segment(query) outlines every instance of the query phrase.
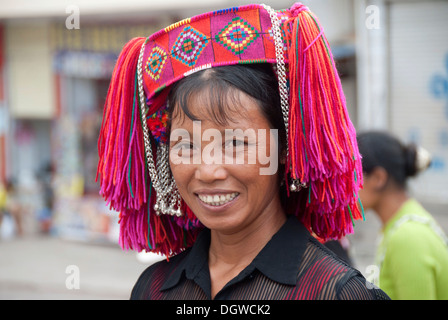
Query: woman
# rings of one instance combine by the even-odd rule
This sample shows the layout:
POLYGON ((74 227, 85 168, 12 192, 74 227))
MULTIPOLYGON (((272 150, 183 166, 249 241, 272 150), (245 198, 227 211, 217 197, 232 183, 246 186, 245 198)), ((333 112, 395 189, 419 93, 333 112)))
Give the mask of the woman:
POLYGON ((360 196, 365 209, 373 209, 380 219, 383 226, 382 231, 382 239, 377 252, 377 261, 380 269, 379 286, 393 299, 448 299, 448 245, 447 238, 432 216, 414 199, 409 196, 406 187, 408 178, 416 175, 428 168, 430 161, 429 155, 425 150, 412 145, 403 145, 396 137, 384 132, 368 132, 359 135, 358 140, 360 151, 363 157, 364 187, 360 192, 360 196))
POLYGON ((341 87, 328 44, 315 17, 304 5, 295 4, 291 9, 277 12, 264 5, 251 5, 208 13, 181 21, 160 31, 146 39, 134 39, 127 44, 120 55, 112 79, 105 108, 99 144, 100 159, 98 172, 101 176, 101 194, 120 214, 120 239, 122 247, 161 253, 167 256, 167 260, 150 266, 139 278, 131 294, 131 299, 373 299, 388 298, 381 290, 371 288, 359 272, 350 267, 318 242, 310 233, 323 240, 339 238, 353 231, 353 220, 363 218, 358 209, 357 191, 362 181, 360 160, 353 126, 349 120, 341 87))

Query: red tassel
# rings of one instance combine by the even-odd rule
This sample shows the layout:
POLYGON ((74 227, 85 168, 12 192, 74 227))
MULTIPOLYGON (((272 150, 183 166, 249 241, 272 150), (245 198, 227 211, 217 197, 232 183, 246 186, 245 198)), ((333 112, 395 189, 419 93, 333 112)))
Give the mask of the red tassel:
MULTIPOLYGON (((156 216, 153 209, 157 192, 149 185, 149 177, 146 166, 137 81, 137 65, 139 54, 145 38, 135 38, 126 44, 119 56, 112 77, 105 104, 101 129, 98 143, 99 159, 97 174, 101 186, 100 193, 111 207, 120 213, 120 244, 123 249, 161 253, 169 256, 179 253, 194 242, 200 225, 192 212, 186 206, 187 217, 156 216)), ((166 99, 168 90, 164 90, 159 96, 150 101, 150 111, 156 112, 166 99)), ((155 144, 152 144, 154 154, 156 154, 155 144)))
POLYGON ((139 109, 135 102, 136 86, 135 75, 138 57, 141 46, 145 40, 144 38, 135 38, 126 44, 119 57, 112 76, 103 113, 103 119, 98 143, 99 157, 97 172, 97 180, 100 176, 101 194, 112 207, 119 211, 126 209, 139 209, 145 199, 144 174, 142 170, 145 166, 141 154, 143 141, 139 121, 139 109))
POLYGON ((351 229, 352 219, 359 218, 357 206, 357 191, 362 181, 361 159, 357 148, 355 130, 348 116, 341 84, 328 43, 316 18, 304 5, 296 4, 290 10, 290 17, 282 26, 289 41, 288 54, 290 89, 290 114, 288 138, 289 148, 289 157, 286 168, 291 178, 306 182, 312 190, 302 190, 308 197, 305 209, 298 213, 303 223, 320 237, 325 239, 344 236, 351 229), (351 219, 350 212, 355 213, 351 219))

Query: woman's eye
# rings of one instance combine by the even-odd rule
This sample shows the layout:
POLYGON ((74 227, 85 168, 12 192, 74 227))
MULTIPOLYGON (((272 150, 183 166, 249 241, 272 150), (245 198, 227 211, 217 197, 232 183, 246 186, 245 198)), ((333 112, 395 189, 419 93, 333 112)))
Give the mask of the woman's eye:
POLYGON ((187 151, 192 150, 194 149, 194 145, 191 143, 190 143, 184 142, 186 143, 179 143, 173 146, 172 149, 172 150, 179 151, 187 151))
POLYGON ((226 141, 225 146, 226 148, 233 147, 233 148, 238 147, 245 146, 246 142, 242 140, 232 139, 234 140, 230 140, 226 141))
POLYGON ((182 144, 178 147, 181 149, 193 149, 193 145, 191 144, 190 144, 184 143, 186 144, 182 144))

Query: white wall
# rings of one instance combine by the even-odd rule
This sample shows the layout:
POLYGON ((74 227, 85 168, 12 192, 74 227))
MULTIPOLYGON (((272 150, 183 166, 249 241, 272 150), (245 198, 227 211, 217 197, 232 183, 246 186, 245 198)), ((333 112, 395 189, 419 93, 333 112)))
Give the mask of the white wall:
POLYGON ((7 24, 5 29, 6 45, 7 77, 8 99, 9 109, 12 117, 19 118, 52 119, 55 111, 55 103, 54 82, 52 70, 52 61, 51 50, 49 44, 49 27, 47 23, 43 22, 35 22, 23 24, 17 24, 12 22, 7 24))
POLYGON ((389 81, 390 125, 389 129, 407 143, 414 142, 424 147, 432 154, 433 164, 429 169, 412 181, 411 188, 415 195, 432 202, 448 204, 448 51, 448 1, 434 1, 420 2, 392 2, 389 7, 390 28, 389 33, 389 81))
POLYGON ((360 130, 381 129, 388 129, 388 97, 387 42, 387 13, 386 2, 383 0, 357 0, 355 4, 356 51, 357 63, 358 112, 358 127, 360 130), (366 19, 373 18, 377 19, 378 24, 374 28, 371 24, 366 25, 366 19), (372 4, 377 11, 374 13, 367 9, 372 4), (371 14, 377 14, 376 18, 371 14))

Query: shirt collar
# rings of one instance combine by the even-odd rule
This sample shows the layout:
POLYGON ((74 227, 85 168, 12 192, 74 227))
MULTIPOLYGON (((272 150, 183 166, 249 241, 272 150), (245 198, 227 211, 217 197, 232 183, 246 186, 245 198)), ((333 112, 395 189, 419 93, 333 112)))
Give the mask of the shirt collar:
POLYGON ((252 263, 257 269, 272 280, 281 283, 294 286, 297 282, 297 276, 299 268, 310 234, 306 228, 301 224, 295 216, 290 216, 283 226, 280 229, 271 239, 255 258, 252 263))
MULTIPOLYGON (((187 279, 194 279, 199 272, 208 262, 208 251, 210 243, 210 229, 204 228, 198 235, 195 242, 192 247, 188 249, 184 252, 172 258, 170 263, 176 264, 175 259, 181 259, 179 263, 175 268, 175 269, 167 278, 161 288, 161 291, 174 287, 180 280, 184 272, 187 279)), ((208 264, 207 269, 208 271, 208 264)))
MULTIPOLYGON (((259 253, 248 267, 254 267, 266 276, 272 280, 283 284, 292 285, 296 285, 299 268, 310 234, 306 228, 301 224, 295 216, 290 216, 284 224, 259 253)), ((174 271, 166 280, 160 290, 165 290, 175 286, 179 281, 184 271, 186 279, 195 279, 201 270, 206 266, 208 271, 208 251, 210 243, 210 230, 205 227, 198 236, 193 246, 186 252, 181 254, 183 257, 174 271)), ((173 257, 173 264, 176 257, 173 257)))

